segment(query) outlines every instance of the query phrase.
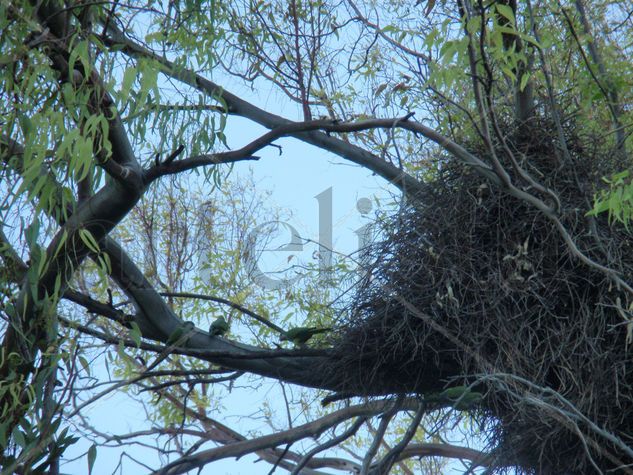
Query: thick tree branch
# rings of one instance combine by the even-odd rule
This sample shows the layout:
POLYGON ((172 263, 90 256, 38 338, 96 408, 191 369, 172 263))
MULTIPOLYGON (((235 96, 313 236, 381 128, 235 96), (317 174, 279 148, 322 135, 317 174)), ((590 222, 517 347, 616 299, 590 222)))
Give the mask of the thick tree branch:
MULTIPOLYGON (((163 57, 158 55, 128 38, 116 27, 110 23, 109 29, 110 37, 104 38, 105 45, 120 47, 124 53, 136 58, 140 57, 154 60, 162 66, 162 72, 171 77, 226 103, 228 113, 242 116, 271 129, 285 124, 291 121, 263 110, 231 93, 215 83, 192 71, 178 67, 174 63, 163 57)), ((411 176, 394 166, 365 150, 359 147, 317 131, 305 132, 299 131, 292 134, 292 136, 347 159, 368 169, 387 180, 407 193, 414 194, 424 188, 423 184, 411 176)))
MULTIPOLYGON (((293 350, 289 351, 267 350, 221 338, 210 338, 207 332, 195 329, 189 338, 177 352, 197 357, 234 370, 245 371, 309 387, 315 387, 337 391, 348 389, 349 382, 336 379, 327 370, 329 360, 325 352, 316 350, 293 350)), ((111 276, 119 286, 134 303, 137 310, 134 317, 144 337, 164 342, 184 324, 182 320, 174 314, 167 304, 124 250, 112 238, 105 236, 100 243, 102 252, 108 253, 111 266, 111 276)), ((438 368, 434 369, 429 361, 429 373, 438 372, 442 377, 428 379, 429 391, 442 390, 441 378, 449 376, 444 369, 438 368)), ((15 161, 8 162, 11 154, 19 153, 21 149, 19 144, 12 141, 1 150, 3 162, 15 167, 15 161)), ((55 183, 54 177, 47 175, 51 185, 55 183)), ((93 334, 94 330, 85 328, 83 332, 93 334)), ((125 345, 134 346, 134 342, 130 339, 125 345)), ((155 345, 154 351, 160 351, 161 346, 155 345)), ((8 142, 0 139, 0 147, 8 142)), ((109 341, 104 335, 94 335, 109 341)), ((110 343, 117 343, 118 339, 113 339, 110 343)), ((15 172, 20 173, 20 169, 16 167, 15 172)))
POLYGON ((37 8, 36 13, 42 29, 32 31, 39 36, 37 43, 31 46, 46 46, 43 50, 47 53, 53 66, 59 72, 61 84, 68 83, 77 88, 86 86, 90 92, 88 107, 93 115, 101 115, 108 120, 108 131, 107 138, 112 148, 112 155, 108 158, 102 149, 95 149, 96 154, 99 158, 98 164, 104 168, 111 176, 127 186, 138 189, 142 188, 140 177, 141 170, 120 117, 114 106, 114 101, 107 91, 103 82, 94 68, 85 71, 82 61, 75 63, 74 67, 79 69, 70 70, 70 65, 68 61, 71 56, 64 39, 69 34, 66 30, 68 26, 67 22, 59 20, 65 16, 59 11, 63 7, 52 1, 48 2, 37 2, 37 8), (81 84, 85 80, 85 86, 81 84))

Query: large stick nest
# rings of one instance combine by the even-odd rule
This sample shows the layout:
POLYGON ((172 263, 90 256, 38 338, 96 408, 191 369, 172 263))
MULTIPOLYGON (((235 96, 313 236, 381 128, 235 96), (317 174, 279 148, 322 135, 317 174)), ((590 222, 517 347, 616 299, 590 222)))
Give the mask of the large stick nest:
MULTIPOLYGON (((335 370, 351 390, 367 393, 428 393, 448 384, 477 384, 476 389, 485 393, 487 434, 499 464, 518 464, 530 473, 584 473, 597 467, 604 470, 633 460, 604 435, 609 433, 629 444, 633 431, 632 350, 626 346, 627 327, 623 317, 632 299, 602 271, 592 268, 573 255, 555 224, 535 208, 485 181, 474 171, 444 158, 438 175, 421 196, 406 206, 389 222, 388 239, 373 249, 376 265, 362 286, 337 351, 335 370)), ((561 221, 582 252, 620 273, 627 282, 633 282, 633 240, 623 226, 585 217, 601 177, 625 168, 596 140, 568 139, 571 161, 560 152, 557 140, 547 132, 554 128, 544 123, 510 142, 523 167, 537 180, 556 192, 562 204, 561 221)), ((525 186, 526 190, 547 200, 547 196, 525 186)), ((485 149, 469 146, 485 159, 485 149)), ((513 182, 525 184, 514 172, 513 182)))

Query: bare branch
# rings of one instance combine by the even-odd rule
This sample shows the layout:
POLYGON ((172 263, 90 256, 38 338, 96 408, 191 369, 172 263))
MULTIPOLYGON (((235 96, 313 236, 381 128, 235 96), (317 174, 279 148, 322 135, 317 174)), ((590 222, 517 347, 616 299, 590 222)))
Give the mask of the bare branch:
POLYGON ((403 399, 402 397, 398 397, 387 411, 381 415, 380 425, 373 435, 373 440, 365 455, 361 469, 361 475, 368 475, 371 464, 373 459, 376 455, 383 440, 385 434, 393 417, 401 410, 403 399))
MULTIPOLYGON (((291 443, 307 437, 316 437, 328 429, 348 419, 355 417, 367 417, 382 413, 386 410, 393 409, 392 401, 375 401, 359 406, 353 406, 334 412, 309 423, 279 433, 273 434, 204 451, 182 458, 167 465, 160 470, 156 471, 154 475, 175 475, 199 468, 210 462, 224 458, 241 456, 254 451, 291 443)), ((417 404, 414 400, 403 400, 399 410, 403 410, 417 404)))
MULTIPOLYGON (((318 453, 322 451, 335 446, 346 440, 356 434, 360 428, 365 422, 368 419, 365 417, 359 417, 348 429, 339 435, 331 439, 309 451, 297 464, 292 471, 290 475, 299 475, 308 462, 318 453)), ((360 466, 356 465, 355 470, 360 472, 360 466)))
MULTIPOLYGON (((242 99, 202 76, 191 71, 178 67, 172 62, 152 52, 131 40, 111 24, 110 31, 111 37, 103 39, 107 45, 122 47, 123 52, 134 57, 142 57, 154 60, 162 65, 164 73, 196 89, 204 92, 213 98, 219 98, 227 104, 229 113, 245 117, 268 128, 274 128, 290 122, 285 119, 265 111, 242 99)), ((407 193, 415 194, 421 187, 420 182, 406 173, 365 150, 341 140, 316 131, 309 132, 295 131, 292 136, 338 155, 364 167, 384 178, 407 193)))

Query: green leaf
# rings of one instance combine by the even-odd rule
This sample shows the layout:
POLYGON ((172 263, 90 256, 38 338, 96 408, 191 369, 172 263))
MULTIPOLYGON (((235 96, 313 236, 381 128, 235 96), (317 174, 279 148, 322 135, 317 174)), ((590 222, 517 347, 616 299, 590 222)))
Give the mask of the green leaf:
POLYGON ((90 370, 90 366, 88 361, 87 360, 84 356, 80 355, 78 358, 80 363, 82 367, 86 372, 89 376, 91 374, 90 370))
POLYGON ((16 444, 22 448, 26 447, 26 441, 24 435, 20 430, 16 428, 13 432, 13 439, 16 444))
POLYGON ((510 22, 514 24, 515 20, 514 13, 511 7, 507 5, 497 3, 495 6, 498 13, 504 17, 510 22))
POLYGON ((79 235, 84 244, 89 248, 92 252, 99 253, 100 251, 99 245, 90 232, 85 229, 79 229, 79 235))
POLYGON ((516 76, 513 71, 510 68, 503 66, 502 65, 501 69, 505 75, 509 77, 512 81, 516 81, 516 76))
POLYGON ((618 185, 623 183, 624 179, 628 178, 630 174, 629 170, 626 170, 619 173, 614 174, 612 177, 611 182, 617 185, 618 185))
POLYGON ((95 444, 93 444, 89 449, 87 453, 88 465, 88 474, 90 475, 92 472, 93 467, 96 460, 97 454, 97 448, 95 444))
POLYGON ((36 129, 33 125, 32 120, 25 114, 18 110, 16 113, 18 115, 18 119, 23 132, 23 134, 26 140, 29 140, 31 133, 36 129))
POLYGON ((530 79, 530 75, 527 73, 523 73, 522 77, 521 75, 521 80, 519 86, 519 90, 522 91, 524 90, 528 83, 530 79))
POLYGON ((374 93, 374 97, 376 97, 380 95, 386 88, 387 87, 387 83, 381 83, 376 89, 374 93))
POLYGON ((142 335, 141 330, 136 322, 131 322, 131 328, 129 332, 130 337, 134 342, 137 347, 141 347, 140 346, 142 335))
POLYGON ((133 66, 127 68, 124 73, 121 88, 119 95, 121 102, 125 103, 128 99, 131 88, 134 81, 137 76, 137 68, 133 66))

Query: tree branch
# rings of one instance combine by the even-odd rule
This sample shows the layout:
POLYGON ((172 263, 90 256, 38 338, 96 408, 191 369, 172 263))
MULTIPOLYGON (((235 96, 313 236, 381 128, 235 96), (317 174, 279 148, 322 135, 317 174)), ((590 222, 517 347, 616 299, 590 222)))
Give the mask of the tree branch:
MULTIPOLYGON (((111 36, 103 38, 105 45, 121 47, 122 52, 132 57, 141 57, 151 59, 161 65, 163 73, 209 95, 210 97, 224 101, 228 109, 228 113, 242 116, 271 129, 290 122, 286 119, 263 110, 231 93, 215 83, 192 71, 177 66, 172 62, 127 38, 118 28, 111 24, 108 29, 111 36)), ((359 147, 317 131, 306 132, 298 131, 290 134, 294 137, 340 156, 370 170, 398 187, 406 193, 415 194, 425 187, 416 179, 394 166, 365 150, 359 147)))
MULTIPOLYGON (((169 464, 154 473, 154 475, 176 475, 201 467, 210 462, 230 457, 239 457, 257 450, 274 447, 295 442, 306 437, 317 437, 326 430, 348 419, 355 417, 367 417, 379 414, 393 407, 393 401, 374 401, 363 405, 353 406, 334 412, 312 422, 278 433, 268 435, 200 452, 196 454, 184 457, 169 464)), ((400 410, 410 409, 417 406, 417 400, 403 400, 400 410)))

